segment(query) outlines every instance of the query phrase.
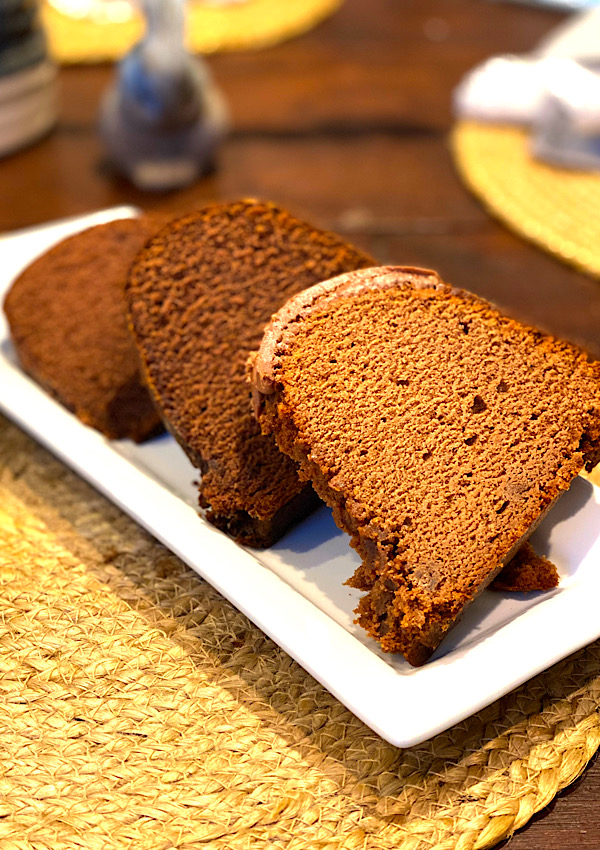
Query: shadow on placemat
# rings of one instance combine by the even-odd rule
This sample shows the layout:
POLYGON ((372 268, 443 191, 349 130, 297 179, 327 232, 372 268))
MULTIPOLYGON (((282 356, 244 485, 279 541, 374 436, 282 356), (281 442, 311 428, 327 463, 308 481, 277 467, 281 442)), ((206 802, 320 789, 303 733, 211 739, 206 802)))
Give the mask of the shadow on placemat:
POLYGON ((0 553, 3 563, 0 603, 0 756, 4 797, 0 803, 0 839, 27 835, 25 846, 123 848, 209 847, 214 848, 393 848, 397 850, 484 850, 525 824, 581 773, 599 745, 600 642, 589 646, 462 723, 426 743, 403 751, 382 741, 206 583, 120 511, 12 425, 0 417, 0 553))

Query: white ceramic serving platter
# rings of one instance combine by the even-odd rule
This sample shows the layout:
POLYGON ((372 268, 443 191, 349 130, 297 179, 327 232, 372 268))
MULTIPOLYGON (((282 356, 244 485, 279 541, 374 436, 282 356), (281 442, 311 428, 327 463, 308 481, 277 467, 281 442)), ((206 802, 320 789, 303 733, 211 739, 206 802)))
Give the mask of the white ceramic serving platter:
MULTIPOLYGON (((600 490, 579 477, 535 533, 535 548, 555 561, 561 574, 560 587, 549 593, 523 596, 484 591, 426 666, 415 670, 400 658, 386 655, 352 621, 359 593, 343 586, 357 564, 357 555, 348 547, 348 538, 336 528, 327 509, 323 507, 268 551, 244 550, 199 517, 195 509, 197 472, 171 437, 165 435, 139 447, 128 441, 111 442, 81 423, 50 398, 18 368, 3 315, 0 319, 0 409, 140 523, 231 601, 363 721, 389 742, 402 748, 419 743, 477 711, 551 664, 600 636, 600 490)), ((86 226, 135 213, 131 208, 120 208, 0 237, 0 299, 19 270, 59 239, 86 226)))

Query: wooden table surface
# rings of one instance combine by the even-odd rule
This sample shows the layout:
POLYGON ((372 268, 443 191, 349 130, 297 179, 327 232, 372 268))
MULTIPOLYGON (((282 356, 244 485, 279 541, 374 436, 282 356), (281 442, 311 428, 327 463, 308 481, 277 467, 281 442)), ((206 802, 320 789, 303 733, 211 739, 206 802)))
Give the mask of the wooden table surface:
MULTIPOLYGON (((491 218, 459 182, 448 151, 452 91, 464 73, 491 54, 525 52, 563 19, 559 14, 491 0, 348 0, 338 13, 308 34, 270 49, 211 57, 208 61, 231 109, 234 130, 221 149, 216 172, 188 189, 167 194, 143 194, 109 172, 96 130, 98 100, 114 72, 110 65, 62 69, 60 73, 60 118, 56 130, 39 144, 0 161, 0 233, 117 204, 132 203, 146 209, 182 211, 212 200, 251 196, 274 200, 313 222, 339 232, 371 251, 380 261, 435 267, 448 281, 478 293, 522 317, 581 344, 600 357, 600 283, 575 272, 508 232, 491 218)), ((600 849, 600 762, 594 761, 578 781, 509 841, 511 850, 600 849)))

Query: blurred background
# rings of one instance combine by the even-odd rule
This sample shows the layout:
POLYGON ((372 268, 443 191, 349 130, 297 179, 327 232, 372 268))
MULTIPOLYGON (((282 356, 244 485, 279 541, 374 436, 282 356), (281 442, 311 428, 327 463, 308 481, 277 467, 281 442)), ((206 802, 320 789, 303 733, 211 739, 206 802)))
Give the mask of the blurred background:
MULTIPOLYGON (((193 54, 202 51, 203 88, 212 86, 224 108, 213 150, 196 179, 182 187, 148 192, 136 187, 116 165, 99 130, 101 104, 118 82, 118 63, 144 35, 142 16, 125 0, 53 0, 39 8, 36 61, 48 63, 56 69, 56 79, 46 63, 46 86, 55 92, 55 112, 35 140, 0 157, 0 232, 5 232, 124 203, 150 210, 182 211, 216 200, 249 196, 276 201, 312 223, 341 233, 385 262, 433 267, 452 283, 477 292, 525 318, 580 343, 599 357, 600 291, 594 271, 555 247, 536 248, 530 211, 516 211, 524 220, 510 222, 484 184, 492 175, 503 188, 514 180, 514 198, 528 197, 527 173, 515 174, 515 159, 529 167, 529 153, 498 147, 498 139, 486 137, 486 127, 455 111, 456 88, 466 76, 493 56, 525 56, 574 17, 567 3, 521 3, 480 0, 242 0, 185 3, 186 43, 193 54), (40 38, 45 38, 49 60, 41 58, 40 38), (465 124, 472 131, 469 137, 455 135, 465 124)), ((26 0, 0 0, 0 20, 6 21, 19 3, 31 17, 34 6, 26 0)), ((591 220, 597 176, 593 174, 590 195, 576 205, 579 215, 591 220)), ((535 190, 545 195, 544 221, 553 220, 554 188, 535 190)), ((578 220, 557 222, 560 232, 581 230, 578 220)), ((0 120, 7 103, 0 84, 0 120)), ((520 86, 512 80, 506 89, 518 94, 520 86)), ((541 206, 532 194, 534 209, 541 206)))

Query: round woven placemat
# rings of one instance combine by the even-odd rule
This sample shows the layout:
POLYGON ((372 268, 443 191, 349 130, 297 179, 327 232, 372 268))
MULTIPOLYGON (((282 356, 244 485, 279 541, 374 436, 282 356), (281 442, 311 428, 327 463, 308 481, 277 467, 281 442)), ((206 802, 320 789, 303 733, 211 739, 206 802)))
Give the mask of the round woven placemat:
POLYGON ((591 645, 454 728, 419 746, 402 751, 382 741, 209 586, 111 504, 13 426, 0 417, 0 694, 0 846, 13 850, 209 848, 219 850, 484 850, 523 825, 580 774, 600 743, 600 643, 591 645))
POLYGON ((570 264, 596 277, 600 277, 600 174, 553 167, 533 159, 529 151, 529 135, 525 129, 514 126, 487 124, 464 120, 456 125, 451 136, 452 149, 458 169, 467 184, 489 209, 515 231, 570 264))
MULTIPOLYGON (((310 29, 338 8, 343 0, 248 0, 244 2, 221 5, 191 1, 187 6, 186 21, 188 47, 193 52, 203 53, 262 48, 296 36, 310 29)), ((75 18, 62 13, 47 2, 42 5, 42 17, 53 59, 61 63, 89 63, 115 60, 121 58, 141 36, 143 31, 142 20, 137 13, 122 22, 98 21, 88 17, 75 18)))

